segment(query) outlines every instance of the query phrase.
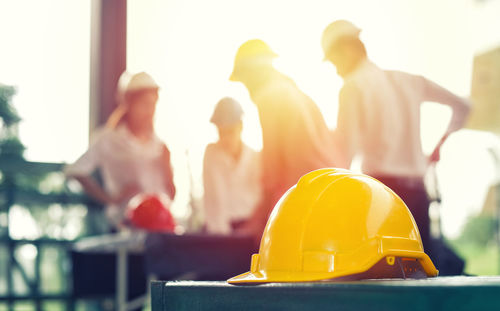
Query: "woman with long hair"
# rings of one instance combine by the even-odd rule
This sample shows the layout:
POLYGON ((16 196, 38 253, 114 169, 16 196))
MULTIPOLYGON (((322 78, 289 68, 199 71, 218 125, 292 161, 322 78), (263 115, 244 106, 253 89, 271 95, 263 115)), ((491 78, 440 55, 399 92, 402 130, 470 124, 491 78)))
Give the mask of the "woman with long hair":
POLYGON ((158 193, 167 194, 171 200, 175 195, 175 189, 170 161, 170 153, 167 147, 157 136, 154 129, 154 118, 158 96, 159 87, 152 77, 144 72, 131 75, 123 74, 118 84, 117 98, 119 105, 111 115, 104 127, 98 129, 87 151, 74 163, 66 167, 65 172, 67 176, 74 178, 80 182, 86 192, 93 198, 106 205, 106 214, 111 224, 117 229, 122 228, 126 214, 126 206, 131 197, 140 193, 158 193), (102 187, 92 175, 99 168, 103 183, 102 187))

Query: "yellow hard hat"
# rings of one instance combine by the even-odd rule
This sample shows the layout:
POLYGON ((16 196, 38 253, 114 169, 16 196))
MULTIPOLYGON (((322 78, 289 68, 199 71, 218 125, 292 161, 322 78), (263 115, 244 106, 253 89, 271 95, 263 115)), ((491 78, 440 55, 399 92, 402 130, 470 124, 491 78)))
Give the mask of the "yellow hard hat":
POLYGON ((269 47, 269 45, 263 41, 259 39, 253 39, 248 41, 247 41, 240 46, 237 52, 235 57, 233 71, 230 77, 230 81, 239 81, 239 75, 246 64, 247 65, 271 64, 272 60, 278 55, 269 47))
POLYGON ((403 277, 430 277, 437 276, 438 272, 429 257, 425 254, 417 226, 410 212, 404 203, 394 192, 377 180, 366 175, 354 173, 344 169, 320 169, 304 175, 297 184, 287 191, 273 209, 262 236, 259 253, 252 256, 250 271, 227 280, 230 284, 249 283, 318 281, 323 280, 403 277))

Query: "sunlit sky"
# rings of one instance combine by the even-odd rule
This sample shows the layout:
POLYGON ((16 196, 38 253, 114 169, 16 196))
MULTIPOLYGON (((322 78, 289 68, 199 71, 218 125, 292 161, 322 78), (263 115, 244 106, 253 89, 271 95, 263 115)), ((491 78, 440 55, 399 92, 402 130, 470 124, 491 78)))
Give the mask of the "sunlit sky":
MULTIPOLYGON (((323 112, 329 126, 335 128, 338 92, 342 84, 331 65, 322 61, 320 37, 325 26, 335 19, 349 19, 362 29, 361 39, 365 42, 370 58, 382 68, 402 70, 426 76, 462 96, 469 96, 473 55, 500 45, 500 1, 448 0, 401 1, 397 0, 320 1, 234 0, 191 1, 128 0, 127 66, 129 71, 148 71, 162 86, 156 120, 157 131, 171 149, 176 183, 180 191, 175 204, 179 215, 185 211, 191 189, 187 167, 189 161, 194 182, 194 196, 201 197, 201 161, 205 145, 217 138, 215 128, 208 121, 215 103, 224 96, 232 96, 241 102, 245 111, 244 141, 256 149, 261 148, 259 124, 256 111, 242 85, 228 81, 236 50, 241 43, 252 38, 263 38, 280 56, 275 63, 278 68, 292 77, 305 92, 313 98, 323 112)), ((88 143, 88 117, 90 50, 90 1, 45 0, 0 1, 0 26, 3 42, 0 52, 0 83, 18 86, 15 105, 23 119, 19 129, 21 138, 28 148, 26 155, 29 160, 72 162, 84 151, 88 143)), ((470 131, 455 134, 445 147, 439 169, 443 200, 442 213, 445 232, 456 236, 466 216, 480 210, 488 184, 494 179, 494 164, 485 148, 499 143, 493 136, 470 131)), ((446 125, 451 113, 447 108, 429 104, 423 107, 423 143, 425 151, 430 152, 446 125)))

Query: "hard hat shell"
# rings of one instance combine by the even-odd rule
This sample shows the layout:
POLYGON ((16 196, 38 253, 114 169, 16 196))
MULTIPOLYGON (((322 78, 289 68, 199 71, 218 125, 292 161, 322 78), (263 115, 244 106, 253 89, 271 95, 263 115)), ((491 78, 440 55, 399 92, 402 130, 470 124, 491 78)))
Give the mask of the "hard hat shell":
POLYGON ((122 100, 122 98, 126 92, 131 78, 132 76, 128 71, 124 71, 120 76, 117 83, 117 87, 116 91, 118 99, 121 100, 122 100))
POLYGON ((323 33, 321 42, 323 51, 325 55, 328 54, 333 45, 341 38, 348 37, 358 38, 361 31, 360 29, 350 22, 345 20, 337 20, 328 25, 325 29, 323 33))
POLYGON ((211 117, 210 122, 214 123, 215 125, 224 127, 229 126, 236 125, 242 120, 243 110, 240 104, 234 99, 230 97, 225 97, 218 102, 211 117))
POLYGON ((169 210, 170 200, 167 195, 155 194, 139 194, 131 199, 128 206, 130 222, 136 227, 150 231, 169 232, 173 232, 175 227, 175 221, 169 210))
POLYGON ((239 81, 239 76, 240 72, 245 65, 253 65, 266 64, 268 65, 272 63, 272 61, 277 55, 269 46, 268 44, 263 41, 259 39, 253 39, 247 41, 240 46, 237 52, 235 57, 233 71, 230 77, 230 81, 239 81))
POLYGON ((297 184, 287 191, 273 209, 262 236, 259 253, 252 256, 251 267, 249 272, 236 276, 227 281, 233 284, 248 283, 315 281, 332 279, 365 273, 385 259, 389 265, 394 265, 394 258, 410 260, 419 264, 426 276, 436 276, 438 272, 430 259, 424 252, 417 226, 410 212, 404 203, 394 192, 377 180, 366 175, 353 173, 342 169, 320 169, 304 175, 297 184))
POLYGON ((152 77, 152 76, 145 72, 140 72, 130 76, 128 83, 125 89, 125 92, 133 92, 142 90, 147 89, 159 89, 159 85, 156 82, 152 77))

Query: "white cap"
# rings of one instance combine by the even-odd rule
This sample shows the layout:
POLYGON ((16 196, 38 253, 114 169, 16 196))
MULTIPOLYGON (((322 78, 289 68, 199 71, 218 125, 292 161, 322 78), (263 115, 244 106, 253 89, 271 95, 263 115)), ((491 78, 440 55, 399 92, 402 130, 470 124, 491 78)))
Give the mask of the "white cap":
POLYGON ((211 122, 218 126, 222 126, 222 127, 235 125, 242 120, 243 111, 241 105, 234 99, 229 97, 225 97, 218 102, 215 108, 212 116, 209 122, 211 122))
POLYGON ((337 20, 328 25, 325 29, 323 33, 322 40, 321 42, 324 54, 326 55, 334 44, 341 38, 347 37, 358 38, 361 31, 361 29, 357 27, 349 21, 343 20, 337 20))
POLYGON ((126 92, 139 91, 137 90, 148 89, 159 89, 159 86, 153 78, 148 74, 144 72, 140 72, 135 74, 131 76, 126 87, 126 92))

